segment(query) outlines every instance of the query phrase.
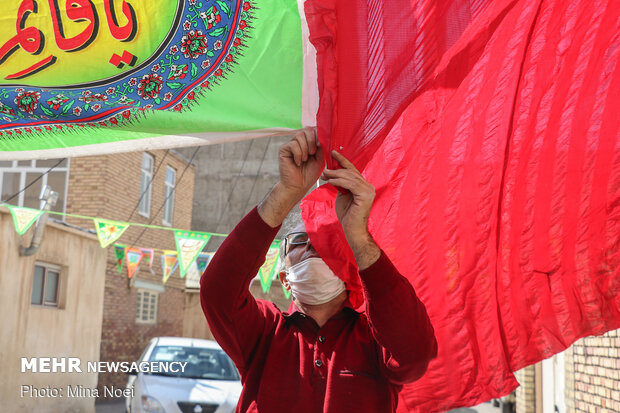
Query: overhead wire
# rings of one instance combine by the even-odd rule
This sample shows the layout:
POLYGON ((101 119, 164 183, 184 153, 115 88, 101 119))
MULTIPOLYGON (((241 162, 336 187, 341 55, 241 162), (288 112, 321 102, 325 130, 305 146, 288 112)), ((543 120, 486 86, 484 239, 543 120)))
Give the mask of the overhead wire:
MULTIPOLYGON (((189 167, 192 163, 194 158, 202 146, 198 146, 194 152, 190 159, 187 163, 180 176, 176 181, 172 191, 167 194, 162 204, 158 210, 154 213, 148 224, 149 226, 158 215, 165 205, 170 196, 176 192, 176 188, 182 179, 189 167)), ((142 231, 138 236, 131 244, 132 247, 136 245, 139 240, 144 234, 147 231, 148 227, 144 227, 142 231)))
POLYGON ((247 161, 248 156, 252 147, 254 140, 251 140, 245 155, 244 159, 231 189, 228 196, 225 206, 221 209, 219 217, 217 223, 215 227, 216 231, 218 230, 225 212, 230 204, 230 202, 234 193, 237 183, 247 161))
POLYGON ((156 169, 152 175, 150 180, 144 189, 140 196, 136 205, 130 214, 129 219, 128 217, 127 221, 130 221, 136 211, 139 207, 145 194, 150 190, 153 181, 157 175, 158 172, 162 165, 170 150, 168 149, 167 149, 160 161, 156 169))
POLYGON ((266 146, 260 163, 253 182, 252 187, 249 192, 245 205, 243 209, 244 213, 247 211, 251 198, 252 194, 254 191, 257 182, 259 177, 259 174, 262 168, 267 155, 270 144, 271 144, 272 136, 269 137, 269 138, 266 146))
POLYGON ((60 165, 63 161, 67 159, 68 158, 61 158, 55 165, 51 167, 45 172, 36 178, 29 184, 7 199, 5 200, 0 201, 0 203, 7 203, 14 198, 26 190, 37 182, 54 169, 60 165))

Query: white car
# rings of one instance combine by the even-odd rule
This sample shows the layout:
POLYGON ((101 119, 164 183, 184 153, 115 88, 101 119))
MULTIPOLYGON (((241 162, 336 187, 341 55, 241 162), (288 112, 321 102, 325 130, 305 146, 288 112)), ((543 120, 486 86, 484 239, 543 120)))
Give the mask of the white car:
POLYGON ((127 384, 127 389, 133 389, 126 398, 126 410, 130 413, 231 413, 235 411, 242 387, 239 374, 232 361, 215 341, 199 339, 175 337, 160 337, 153 338, 139 359, 140 372, 132 372, 127 384))

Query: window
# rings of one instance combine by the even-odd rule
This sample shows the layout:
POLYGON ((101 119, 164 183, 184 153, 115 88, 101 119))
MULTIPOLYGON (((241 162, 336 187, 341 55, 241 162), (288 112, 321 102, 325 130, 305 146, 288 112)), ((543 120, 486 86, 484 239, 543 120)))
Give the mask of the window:
POLYGON ((176 177, 176 172, 172 167, 167 166, 165 181, 164 203, 163 218, 163 224, 168 225, 172 225, 173 220, 174 204, 174 197, 176 177))
POLYGON ((60 271, 59 267, 39 263, 35 264, 34 271, 31 299, 31 304, 45 306, 58 307, 59 286, 60 276, 60 271))
POLYGON ((148 324, 156 323, 157 315, 158 293, 147 290, 137 290, 137 299, 136 322, 139 323, 150 323, 148 324))
POLYGON ((144 152, 143 156, 141 172, 141 182, 140 193, 139 214, 140 214, 148 218, 150 216, 151 200, 152 185, 153 173, 153 166, 154 162, 152 156, 144 152))
POLYGON ((0 200, 4 201, 12 196, 40 177, 33 185, 8 202, 9 204, 38 209, 40 205, 39 197, 41 190, 45 185, 49 185, 53 190, 59 194, 57 203, 52 210, 58 212, 65 212, 66 195, 68 183, 69 163, 69 159, 64 159, 51 171, 44 175, 49 169, 58 163, 61 159, 49 159, 49 160, 5 161, 0 161, 0 200))

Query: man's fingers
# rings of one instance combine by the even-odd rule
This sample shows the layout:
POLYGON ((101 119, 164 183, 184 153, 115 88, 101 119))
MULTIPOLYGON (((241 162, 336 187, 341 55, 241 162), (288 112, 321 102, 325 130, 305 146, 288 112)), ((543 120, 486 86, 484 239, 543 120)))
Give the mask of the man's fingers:
POLYGON ((316 132, 316 128, 312 127, 307 127, 303 129, 303 133, 306 140, 309 155, 313 155, 317 152, 317 148, 319 144, 318 139, 316 132))
MULTIPOLYGON (((315 157, 319 163, 323 164, 324 160, 324 155, 322 147, 319 144, 316 148, 315 157)), ((318 144, 318 141, 317 142, 318 144)))
POLYGON ((301 131, 297 133, 296 134, 294 138, 294 142, 295 140, 299 146, 301 150, 301 159, 303 162, 307 161, 309 155, 308 150, 308 140, 305 131, 301 131))
POLYGON ((354 164, 341 154, 335 150, 332 150, 331 154, 339 163, 343 168, 358 171, 354 164))
POLYGON ((337 170, 329 169, 324 169, 322 179, 325 180, 336 178, 341 178, 358 181, 358 182, 367 183, 363 176, 356 170, 346 169, 335 169, 337 170))
POLYGON ((300 166, 302 162, 302 149, 297 139, 293 139, 282 147, 284 150, 284 155, 288 157, 292 157, 294 162, 298 166, 300 166))
POLYGON ((357 183, 351 180, 343 178, 331 178, 326 180, 326 182, 336 187, 339 187, 345 189, 349 191, 353 194, 355 193, 359 193, 359 191, 354 191, 357 187, 357 183))
POLYGON ((324 170, 321 179, 331 184, 348 190, 355 194, 361 195, 366 192, 374 192, 374 187, 360 175, 352 173, 346 170, 324 170))
POLYGON ((316 138, 316 133, 314 128, 305 128, 305 129, 298 131, 290 141, 281 147, 281 156, 292 159, 296 166, 300 166, 309 160, 311 156, 314 156, 317 161, 322 164, 324 155, 322 150, 316 138))
POLYGON ((352 180, 344 178, 332 178, 327 180, 328 183, 336 187, 342 188, 348 191, 355 199, 361 200, 369 200, 371 203, 375 196, 375 192, 374 187, 366 182, 360 182, 356 180, 352 180))

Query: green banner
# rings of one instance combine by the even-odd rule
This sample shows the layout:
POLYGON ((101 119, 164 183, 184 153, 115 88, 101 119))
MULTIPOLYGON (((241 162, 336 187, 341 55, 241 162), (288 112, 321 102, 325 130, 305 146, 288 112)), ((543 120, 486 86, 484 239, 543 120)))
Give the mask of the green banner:
POLYGON ((316 64, 313 57, 306 52, 309 44, 303 33, 297 1, 273 0, 124 0, 116 12, 108 1, 77 2, 71 9, 28 6, 28 2, 4 2, 0 14, 0 112, 0 159, 29 159, 72 156, 193 145, 260 136, 301 128, 305 119, 314 122, 317 101, 315 88, 307 88, 304 76, 317 70, 303 66, 316 64))

